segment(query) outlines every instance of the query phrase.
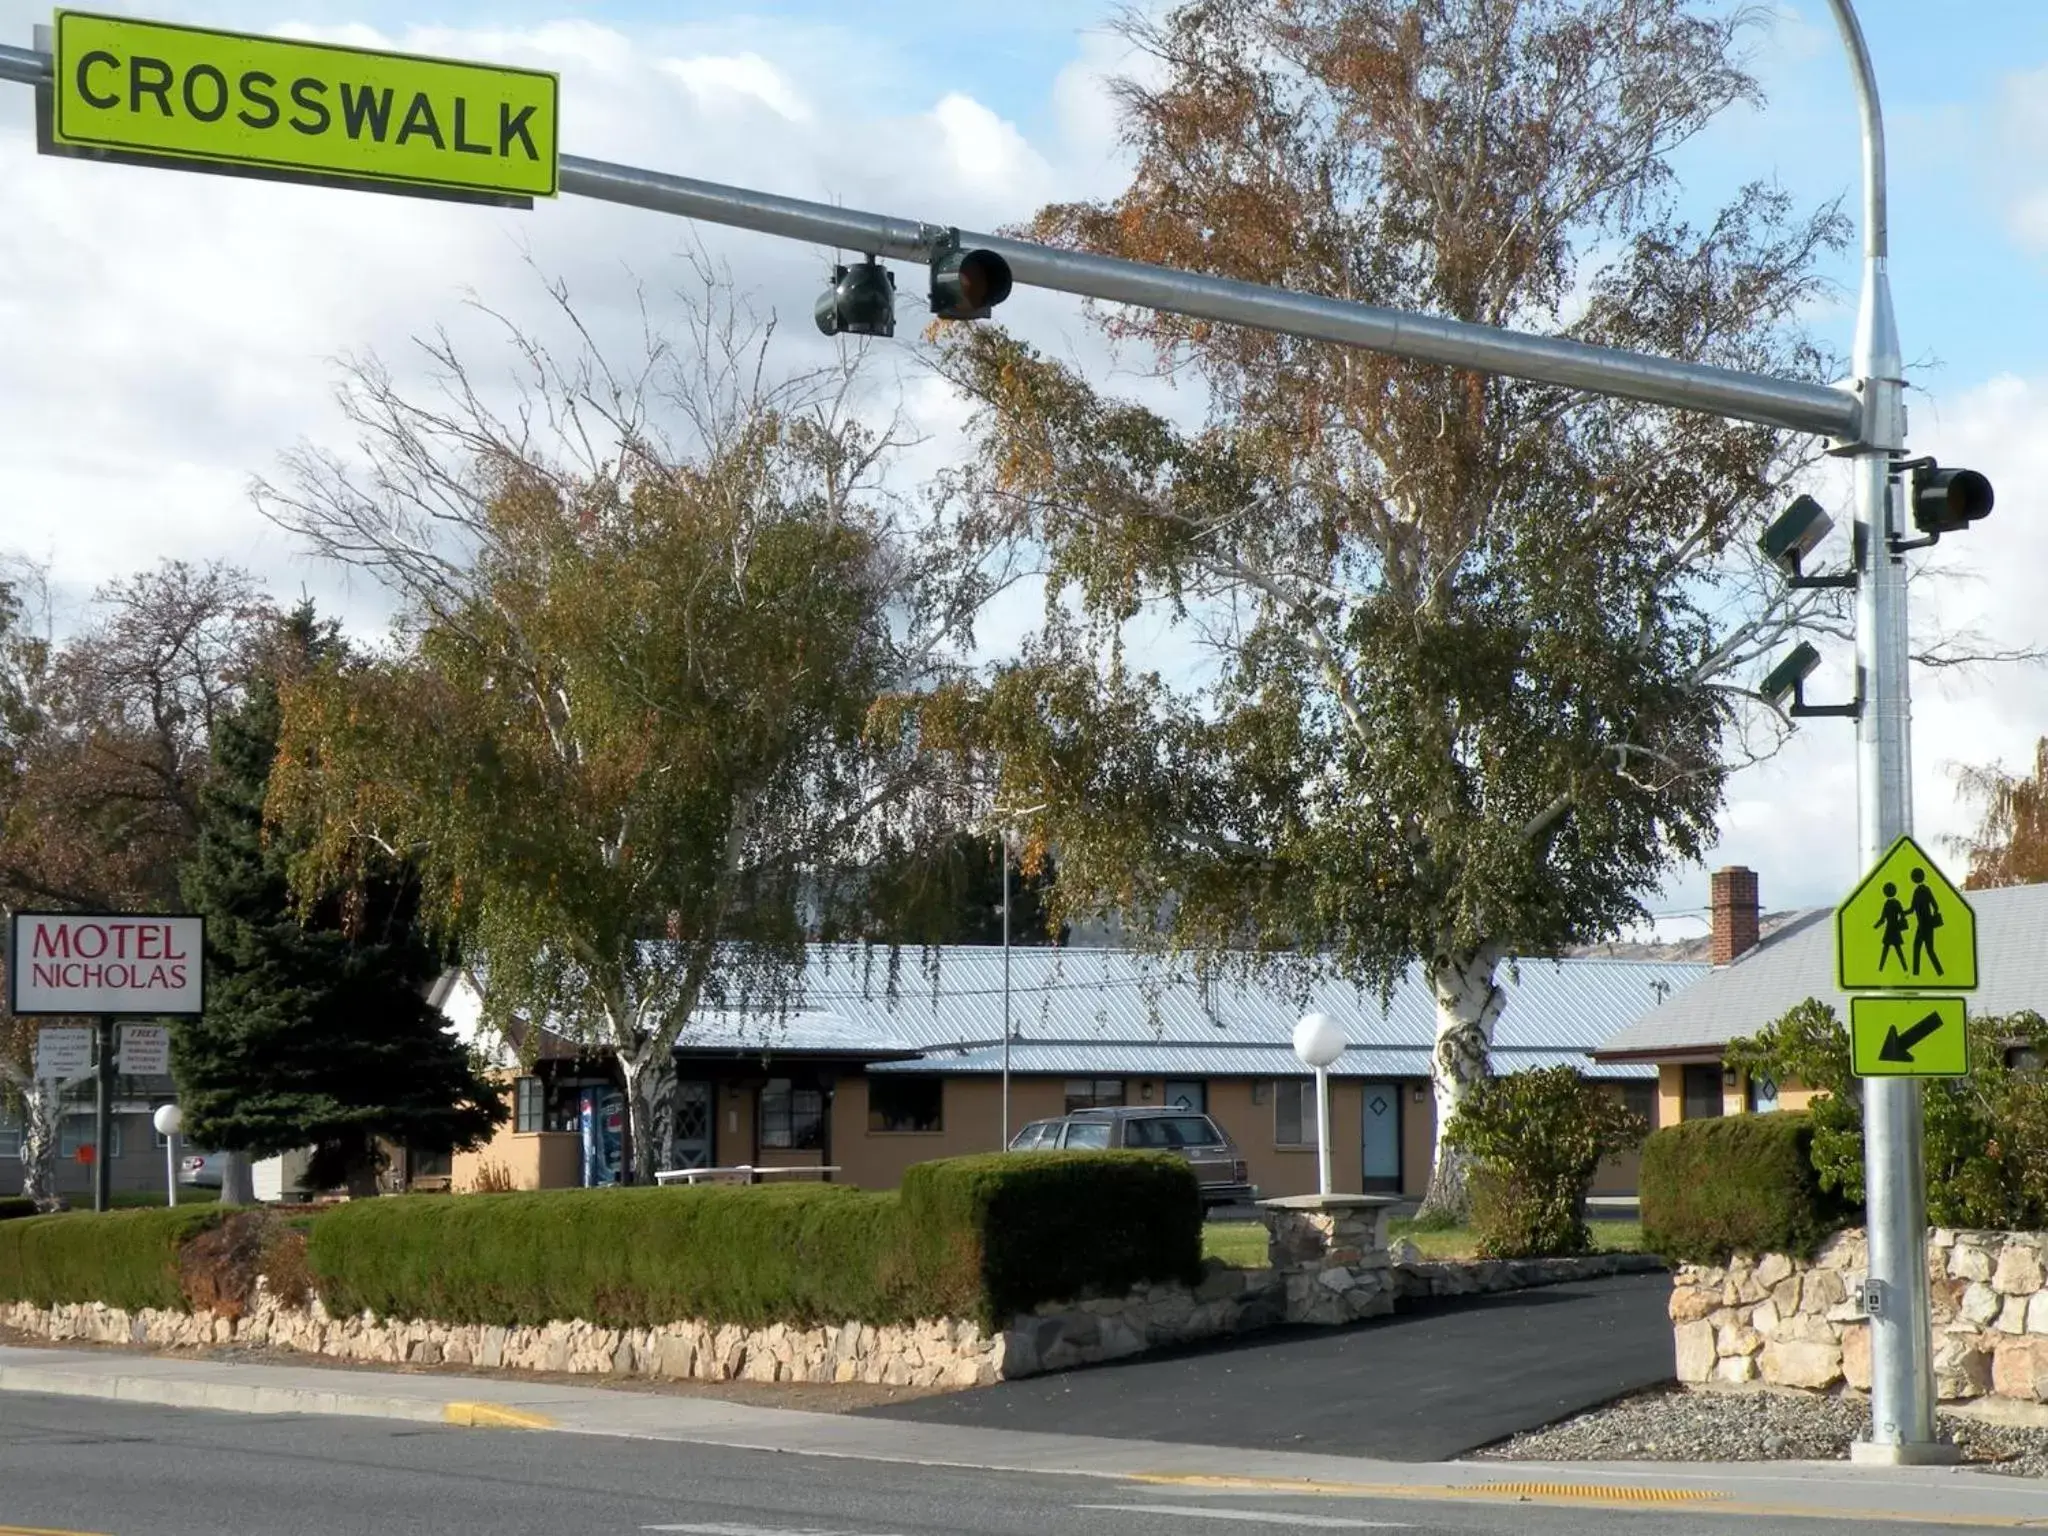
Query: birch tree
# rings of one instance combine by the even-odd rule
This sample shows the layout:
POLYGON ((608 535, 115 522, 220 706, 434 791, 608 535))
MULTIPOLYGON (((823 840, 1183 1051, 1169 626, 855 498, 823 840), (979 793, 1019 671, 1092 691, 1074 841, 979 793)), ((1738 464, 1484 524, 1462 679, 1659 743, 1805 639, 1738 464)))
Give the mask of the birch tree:
MULTIPOLYGON (((1109 395, 994 328, 943 338, 937 365, 979 404, 979 451, 954 481, 973 537, 1045 552, 1048 620, 1019 666, 927 713, 963 750, 1003 763, 1005 797, 1047 799, 1045 834, 1062 853, 1056 915, 1121 908, 1151 941, 1225 963, 1332 966, 1383 992, 1418 965, 1436 1003, 1432 1078, 1442 1127, 1487 1069, 1506 956, 1553 954, 1643 919, 1639 894, 1712 844, 1724 775, 1747 754, 1768 752, 1784 727, 1746 693, 1756 663, 1798 628, 1847 620, 1831 595, 1787 592, 1758 567, 1751 544, 1816 446, 1756 427, 1151 312, 1107 311, 1098 320, 1207 392, 1209 420, 1193 430, 1109 395), (1139 616, 1210 647, 1206 670, 1178 686, 1130 664, 1120 637, 1139 616)), ((1114 201, 1043 209, 1029 233, 1056 243, 1344 298, 1808 380, 1831 376, 1799 317, 1823 289, 1816 265, 1847 233, 1835 207, 1801 211, 1776 189, 1751 185, 1703 221, 1678 213, 1672 155, 1725 110, 1760 95, 1740 56, 1749 13, 1708 13, 1681 0, 1201 0, 1120 28, 1155 68, 1118 91, 1135 177, 1114 201)), ((1462 1164, 1439 1146, 1426 1209, 1448 1219, 1464 1210, 1462 1164)))
POLYGON ((328 556, 376 571, 403 602, 393 651, 288 686, 271 814, 311 834, 296 879, 316 891, 367 849, 406 858, 422 873, 430 918, 460 949, 495 1027, 540 1023, 609 1050, 627 1086, 631 1177, 644 1183, 671 1158, 675 1044, 701 1009, 779 1010, 800 977, 806 937, 836 897, 826 874, 883 845, 914 844, 941 804, 911 737, 870 717, 890 691, 919 685, 963 609, 928 582, 924 556, 875 485, 897 435, 865 425, 854 406, 854 363, 773 379, 765 358, 773 326, 756 323, 724 279, 701 268, 680 344, 653 339, 644 366, 617 373, 579 327, 576 355, 561 358, 510 322, 530 394, 511 422, 495 414, 445 336, 428 345, 446 389, 438 405, 406 398, 376 363, 351 364, 342 403, 362 433, 361 468, 313 451, 294 455, 290 487, 258 486, 263 509, 328 556))

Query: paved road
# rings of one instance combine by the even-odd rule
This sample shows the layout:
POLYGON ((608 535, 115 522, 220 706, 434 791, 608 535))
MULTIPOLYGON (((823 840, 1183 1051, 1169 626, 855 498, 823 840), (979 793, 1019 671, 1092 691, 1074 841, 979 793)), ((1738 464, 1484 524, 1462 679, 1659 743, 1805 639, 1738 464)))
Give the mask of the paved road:
MULTIPOLYGON (((892 1464, 565 1434, 454 1430, 352 1418, 263 1417, 9 1394, 0 1397, 0 1536, 27 1530, 50 1536, 608 1536, 664 1530, 687 1536, 1303 1536, 1303 1532, 1395 1529, 1421 1536, 1722 1536, 1771 1528, 1754 1518, 1544 1506, 1245 1494, 1224 1496, 1118 1480, 892 1464)), ((1867 1536, 1869 1521, 1792 1521, 1801 1536, 1867 1536)), ((1887 1524, 1887 1536, 1925 1536, 1943 1526, 1887 1524)))
POLYGON ((1221 1345, 872 1409, 877 1416, 932 1422, 1264 1449, 1315 1451, 1399 1461, 1443 1461, 1515 1433, 1672 1378, 1675 1366, 1667 1306, 1670 1278, 1649 1273, 1451 1301, 1339 1330, 1287 1330, 1221 1345))

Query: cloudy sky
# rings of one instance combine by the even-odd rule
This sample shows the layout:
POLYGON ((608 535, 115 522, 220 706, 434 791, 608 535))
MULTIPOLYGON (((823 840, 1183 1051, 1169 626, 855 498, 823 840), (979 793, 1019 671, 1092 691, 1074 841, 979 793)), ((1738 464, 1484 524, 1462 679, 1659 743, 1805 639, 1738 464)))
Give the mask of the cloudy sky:
MULTIPOLYGON (((807 313, 831 252, 566 197, 517 212, 37 157, 26 88, 0 84, 0 548, 50 562, 71 611, 95 585, 168 556, 231 558, 367 627, 385 611, 379 591, 309 561, 251 505, 247 485, 300 440, 348 449, 333 393, 341 353, 377 353, 407 386, 429 384, 413 339, 444 325, 488 381, 509 376, 510 352, 463 300, 471 294, 523 322, 546 323, 540 273, 561 278, 606 343, 631 343, 642 289, 658 320, 685 276, 677 254, 694 238, 733 266, 762 308, 781 313, 786 360, 823 357, 807 313)), ((560 72, 566 152, 983 230, 1058 200, 1113 194, 1123 171, 1102 80, 1126 62, 1102 24, 1109 0, 1045 0, 1004 8, 871 0, 867 5, 613 0, 312 1, 288 7, 237 0, 154 0, 135 15, 521 64, 560 72)), ((2048 7, 2037 0, 1862 0, 1891 130, 1895 297, 1914 379, 1913 449, 1986 470, 1999 488, 1995 515, 1932 561, 1950 574, 1915 620, 1971 628, 2003 645, 2048 644, 2048 525, 2040 516, 2048 467, 2048 161, 2048 7)), ((1784 3, 1759 64, 1771 105, 1731 117, 1684 153, 1687 195, 1705 211, 1748 178, 1774 177, 1807 202, 1854 193, 1858 154, 1852 91, 1824 3, 1784 3)), ((1736 779, 1711 861, 1757 868, 1768 907, 1832 903, 1857 877, 1854 755, 1847 723, 1817 720, 1774 760, 1736 779)), ((1957 762, 2023 762, 2048 726, 2048 672, 2010 669, 1966 678, 1922 672, 1915 678, 1915 813, 1924 842, 1967 827, 1950 775, 1957 762)), ((1044 346, 1157 398, 1131 362, 1107 355, 1072 300, 1021 292, 1004 317, 1044 346)), ((881 361, 928 439, 919 457, 938 462, 960 415, 896 345, 881 361)), ((1672 933, 1698 930, 1707 875, 1689 869, 1650 902, 1672 933)), ((25 46, 49 6, 0 0, 0 42, 25 46)), ((1846 355, 1854 309, 1847 297, 1816 322, 1846 355)), ((1849 675, 1833 664, 1815 681, 1815 698, 1841 697, 1849 675)))

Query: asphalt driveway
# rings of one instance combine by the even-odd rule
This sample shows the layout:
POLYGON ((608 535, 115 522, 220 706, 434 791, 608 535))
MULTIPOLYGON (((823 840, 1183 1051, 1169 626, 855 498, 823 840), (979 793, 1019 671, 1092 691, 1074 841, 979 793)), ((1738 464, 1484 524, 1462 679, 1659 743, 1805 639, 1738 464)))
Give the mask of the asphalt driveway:
POLYGON ((1418 1304, 1411 1311, 1338 1329, 1286 1328, 1223 1343, 865 1410, 874 1417, 1262 1449, 1315 1451, 1405 1461, 1440 1461, 1675 1377, 1674 1342, 1666 1311, 1671 1279, 1655 1273, 1590 1280, 1509 1293, 1418 1304))

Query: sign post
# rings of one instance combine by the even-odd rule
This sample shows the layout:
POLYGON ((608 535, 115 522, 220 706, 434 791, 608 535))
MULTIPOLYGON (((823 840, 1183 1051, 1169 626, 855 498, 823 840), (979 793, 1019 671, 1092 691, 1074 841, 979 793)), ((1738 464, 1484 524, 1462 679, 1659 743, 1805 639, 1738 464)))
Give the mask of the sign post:
MULTIPOLYGON (((44 1030, 39 1038, 37 1068, 85 1065, 77 1060, 79 1037, 90 1043, 95 1088, 95 1136, 91 1161, 95 1211, 107 1211, 111 1192, 110 1142, 118 1018, 193 1017, 203 1012, 203 917, 154 914, 16 912, 10 922, 8 960, 9 1007, 16 1016, 96 1017, 93 1030, 44 1030)), ((161 1026, 120 1029, 124 1069, 134 1073, 168 1071, 168 1034, 161 1026)))

